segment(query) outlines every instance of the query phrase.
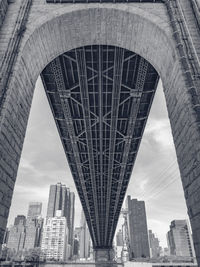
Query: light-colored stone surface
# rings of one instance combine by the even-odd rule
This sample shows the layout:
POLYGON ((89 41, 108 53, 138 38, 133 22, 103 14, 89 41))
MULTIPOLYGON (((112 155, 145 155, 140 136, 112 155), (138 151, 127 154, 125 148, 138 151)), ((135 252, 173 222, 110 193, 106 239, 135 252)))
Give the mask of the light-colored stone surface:
MULTIPOLYGON (((188 208, 192 226, 196 252, 199 260, 200 254, 200 135, 199 124, 189 91, 187 78, 181 65, 169 20, 168 14, 164 4, 143 3, 127 4, 46 4, 44 0, 33 0, 26 30, 22 39, 14 67, 10 76, 10 80, 5 99, 0 116, 0 241, 2 240, 3 232, 5 228, 19 161, 23 144, 35 83, 42 70, 50 61, 59 55, 71 49, 85 45, 102 44, 119 46, 137 53, 149 61, 156 69, 160 75, 163 83, 171 125, 188 208)), ((15 3, 10 4, 7 13, 4 24, 0 31, 0 64, 7 47, 22 0, 16 0, 15 3)))

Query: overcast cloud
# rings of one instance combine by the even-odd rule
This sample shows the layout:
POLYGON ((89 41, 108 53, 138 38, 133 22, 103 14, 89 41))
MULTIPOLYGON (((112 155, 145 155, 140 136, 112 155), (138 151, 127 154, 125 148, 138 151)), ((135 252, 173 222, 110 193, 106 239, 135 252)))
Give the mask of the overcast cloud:
MULTIPOLYGON (((166 246, 166 232, 168 231, 170 222, 174 219, 182 219, 187 218, 186 207, 174 147, 161 84, 159 84, 143 138, 127 192, 134 198, 145 200, 148 220, 148 228, 153 230, 157 235, 161 241, 161 245, 166 246)), ((38 79, 35 92, 30 116, 16 183, 8 224, 12 224, 16 215, 21 214, 27 215, 28 203, 31 201, 41 201, 43 204, 43 215, 45 217, 49 191, 49 185, 61 182, 67 185, 72 191, 76 192, 74 184, 57 131, 42 85, 41 80, 38 79)), ((80 202, 76 193, 76 211, 75 226, 79 225, 81 209, 80 202)), ((119 225, 123 221, 121 217, 119 225)))

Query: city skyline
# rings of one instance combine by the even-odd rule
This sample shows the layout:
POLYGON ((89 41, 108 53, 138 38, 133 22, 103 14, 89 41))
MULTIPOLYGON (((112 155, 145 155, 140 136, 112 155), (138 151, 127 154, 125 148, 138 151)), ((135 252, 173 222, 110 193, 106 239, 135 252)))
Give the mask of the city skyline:
MULTIPOLYGON (((133 172, 127 192, 131 194, 134 198, 144 200, 146 204, 148 227, 154 231, 155 229, 163 247, 166 245, 165 235, 169 224, 174 216, 179 219, 183 219, 187 218, 185 203, 175 156, 175 151, 172 145, 172 139, 169 127, 169 121, 166 115, 166 108, 163 104, 163 96, 161 90, 161 86, 159 84, 158 93, 152 107, 151 113, 147 125, 133 172), (159 185, 160 181, 164 184, 159 185)), ((37 199, 43 203, 43 217, 46 212, 49 185, 59 182, 64 183, 68 187, 75 192, 76 196, 75 211, 76 209, 75 226, 79 225, 80 217, 80 204, 74 184, 54 122, 40 80, 38 80, 37 87, 34 98, 20 165, 11 209, 8 224, 10 224, 19 212, 25 210, 29 201, 33 201, 37 199)))

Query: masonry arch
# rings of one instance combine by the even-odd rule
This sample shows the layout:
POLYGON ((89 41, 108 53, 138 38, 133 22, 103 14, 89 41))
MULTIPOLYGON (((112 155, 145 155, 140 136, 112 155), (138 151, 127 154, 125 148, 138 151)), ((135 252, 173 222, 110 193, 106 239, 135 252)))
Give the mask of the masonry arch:
POLYGON ((13 162, 9 173, 2 168, 6 197, 1 200, 4 210, 1 239, 5 228, 13 189, 22 148, 35 84, 38 77, 46 65, 59 55, 74 48, 97 44, 117 46, 135 52, 153 65, 162 79, 175 146, 179 164, 188 209, 192 227, 197 257, 200 256, 200 246, 199 242, 200 234, 198 226, 200 209, 199 205, 200 195, 199 163, 200 137, 199 128, 191 96, 188 91, 189 87, 186 75, 183 71, 167 14, 164 5, 156 12, 150 13, 143 9, 132 6, 109 4, 104 5, 98 4, 91 4, 89 8, 85 5, 77 5, 55 8, 51 7, 45 11, 48 15, 43 17, 39 14, 32 12, 29 17, 26 30, 23 37, 18 57, 3 104, 1 111, 0 131, 2 159, 13 162), (17 101, 17 105, 12 105, 13 101, 17 101))

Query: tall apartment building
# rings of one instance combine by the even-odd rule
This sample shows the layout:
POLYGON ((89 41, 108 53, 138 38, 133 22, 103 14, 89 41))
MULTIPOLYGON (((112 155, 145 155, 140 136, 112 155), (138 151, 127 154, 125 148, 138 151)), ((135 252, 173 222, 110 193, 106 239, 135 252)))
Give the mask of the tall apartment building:
POLYGON ((149 238, 150 252, 150 256, 153 258, 158 258, 160 255, 161 248, 159 244, 159 240, 152 231, 153 230, 149 230, 149 238))
POLYGON ((170 254, 173 255, 187 257, 195 257, 195 255, 193 243, 192 238, 187 220, 173 220, 170 225, 170 230, 167 234, 168 248, 169 246, 170 254))
POLYGON ((9 229, 9 234, 7 242, 7 247, 11 249, 13 249, 17 252, 22 250, 24 248, 25 236, 25 219, 18 220, 19 217, 17 216, 15 219, 16 224, 9 229))
POLYGON ((42 203, 40 202, 30 202, 29 205, 27 218, 26 223, 26 234, 24 246, 25 249, 31 249, 35 247, 39 247, 40 245, 42 228, 43 224, 43 220, 41 217, 42 203))
POLYGON ((80 258, 84 258, 86 259, 90 257, 90 235, 89 231, 85 217, 83 210, 81 215, 80 230, 80 235, 79 244, 80 254, 80 258))
POLYGON ((69 256, 68 234, 68 230, 66 217, 62 216, 62 211, 58 210, 55 215, 55 217, 47 217, 45 220, 43 227, 43 232, 41 245, 41 249, 45 256, 47 260, 51 260, 52 259, 56 260, 63 261, 67 260, 69 256))
POLYGON ((72 257, 73 246, 74 226, 74 212, 75 198, 75 194, 72 192, 70 192, 70 189, 66 187, 67 186, 60 183, 55 184, 57 185, 50 185, 49 198, 47 212, 47 217, 54 217, 56 213, 57 210, 61 210, 62 216, 66 218, 67 222, 68 229, 69 231, 68 242, 71 246, 71 255, 72 257))
POLYGON ((147 224, 145 205, 144 201, 138 201, 137 199, 133 199, 132 200, 130 196, 127 197, 127 203, 126 201, 128 212, 128 230, 130 247, 129 256, 131 259, 136 258, 146 257, 150 257, 150 253, 148 237, 147 224))

